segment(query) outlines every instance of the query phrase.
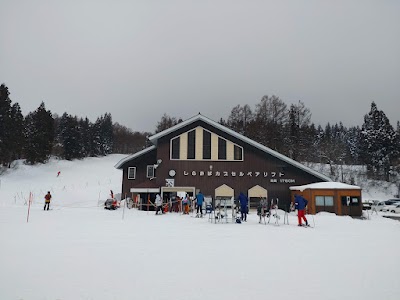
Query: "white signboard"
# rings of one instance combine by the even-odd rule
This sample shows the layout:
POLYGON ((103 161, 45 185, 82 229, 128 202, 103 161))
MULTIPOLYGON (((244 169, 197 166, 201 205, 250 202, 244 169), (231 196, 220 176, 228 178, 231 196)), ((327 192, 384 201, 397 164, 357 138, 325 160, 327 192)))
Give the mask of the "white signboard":
POLYGON ((166 179, 166 187, 174 187, 174 179, 166 179))

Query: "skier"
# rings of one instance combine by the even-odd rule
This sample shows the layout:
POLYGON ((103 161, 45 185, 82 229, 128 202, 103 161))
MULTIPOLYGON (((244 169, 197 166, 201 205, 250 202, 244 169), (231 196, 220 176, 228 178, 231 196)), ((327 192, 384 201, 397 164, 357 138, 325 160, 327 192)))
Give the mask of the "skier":
POLYGON ((47 206, 47 210, 49 210, 49 205, 52 197, 50 193, 50 191, 48 191, 44 198, 45 200, 44 210, 46 210, 46 206, 47 206))
POLYGON ((199 210, 201 214, 201 217, 203 217, 203 212, 202 208, 204 200, 204 195, 199 191, 200 192, 196 195, 196 199, 197 211, 196 217, 199 217, 199 210))
POLYGON ((189 203, 188 194, 186 193, 182 200, 183 210, 183 214, 189 214, 189 203))
POLYGON ((157 194, 156 197, 155 201, 156 207, 156 213, 155 213, 157 216, 158 212, 159 211, 160 211, 162 215, 164 213, 162 209, 162 200, 159 194, 157 194))
POLYGON ((308 202, 305 198, 300 195, 295 194, 295 209, 299 210, 298 211, 298 226, 302 226, 302 218, 305 222, 305 225, 308 226, 308 222, 305 216, 305 210, 307 206, 308 202))
POLYGON ((257 208, 257 213, 259 216, 259 223, 261 223, 263 217, 265 217, 267 213, 268 209, 268 203, 267 199, 260 196, 260 200, 259 204, 257 208))
POLYGON ((247 222, 247 212, 248 200, 247 196, 240 192, 238 199, 239 199, 241 210, 241 220, 247 222))

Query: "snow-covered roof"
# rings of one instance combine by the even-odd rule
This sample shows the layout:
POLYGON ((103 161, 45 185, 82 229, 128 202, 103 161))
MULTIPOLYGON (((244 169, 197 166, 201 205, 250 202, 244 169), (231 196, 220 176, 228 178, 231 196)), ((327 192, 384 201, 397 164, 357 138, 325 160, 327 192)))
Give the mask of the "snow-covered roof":
POLYGON ((153 145, 140 151, 126 157, 120 160, 114 167, 118 169, 122 167, 123 164, 129 161, 146 153, 156 149, 156 146, 153 145))
POLYGON ((300 163, 269 148, 234 131, 200 114, 198 114, 176 125, 154 135, 149 137, 149 140, 155 145, 157 145, 158 139, 171 133, 192 123, 196 121, 200 120, 238 139, 259 149, 279 159, 319 178, 326 181, 333 181, 330 178, 300 163))
POLYGON ((299 186, 293 186, 288 189, 292 190, 296 190, 303 191, 307 189, 362 189, 358 186, 346 184, 339 182, 317 182, 319 183, 315 183, 299 186))

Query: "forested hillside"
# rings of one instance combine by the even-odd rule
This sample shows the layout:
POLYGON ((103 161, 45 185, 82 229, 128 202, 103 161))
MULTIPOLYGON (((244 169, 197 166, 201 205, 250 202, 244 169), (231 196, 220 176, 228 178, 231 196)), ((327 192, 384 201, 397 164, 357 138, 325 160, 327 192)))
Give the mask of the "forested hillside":
MULTIPOLYGON (((372 101, 370 112, 365 112, 363 126, 346 127, 342 124, 313 124, 311 112, 302 101, 289 106, 277 96, 263 96, 257 105, 253 108, 246 104, 233 107, 227 119, 220 118, 219 122, 227 127, 291 158, 302 163, 317 163, 329 165, 331 178, 338 178, 340 166, 347 165, 364 165, 363 174, 369 178, 395 182, 398 178, 400 167, 399 153, 400 145, 400 122, 394 129, 383 111, 378 109, 376 103, 372 101)), ((67 160, 87 157, 102 156, 113 153, 134 153, 148 146, 147 137, 170 127, 182 121, 182 119, 164 114, 152 132, 136 132, 112 120, 111 113, 105 113, 92 122, 86 117, 72 116, 66 112, 59 116, 46 109, 44 102, 34 111, 23 117, 19 103, 12 103, 8 87, 4 83, 0 87, 0 162, 3 167, 10 167, 15 159, 25 159, 28 164, 42 163, 47 161, 52 155, 67 160)), ((343 180, 351 184, 355 176, 344 176, 343 180)))

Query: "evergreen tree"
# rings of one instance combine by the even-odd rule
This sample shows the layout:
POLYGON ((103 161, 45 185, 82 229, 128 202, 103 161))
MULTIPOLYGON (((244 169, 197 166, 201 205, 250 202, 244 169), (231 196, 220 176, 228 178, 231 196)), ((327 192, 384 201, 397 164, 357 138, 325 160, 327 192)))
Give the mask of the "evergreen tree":
POLYGON ((111 114, 106 113, 105 115, 97 119, 92 128, 93 146, 93 155, 97 156, 98 155, 103 156, 112 153, 113 149, 113 127, 111 114))
POLYGON ((102 151, 102 155, 107 155, 113 152, 113 128, 112 117, 110 113, 106 113, 102 119, 101 126, 101 133, 102 151))
POLYGON ((79 123, 79 127, 81 131, 81 135, 82 145, 81 144, 82 149, 82 153, 83 157, 93 156, 93 147, 92 140, 93 142, 92 133, 92 128, 93 124, 91 123, 87 117, 84 119, 80 119, 79 123))
POLYGON ((46 110, 44 102, 42 102, 36 111, 29 113, 25 120, 25 128, 24 133, 26 142, 24 151, 27 163, 33 164, 39 162, 43 163, 48 159, 51 153, 54 139, 54 121, 51 112, 46 110))
POLYGON ((364 118, 364 122, 362 126, 361 137, 361 157, 364 163, 367 165, 368 175, 374 178, 389 180, 389 173, 392 160, 396 158, 398 154, 398 148, 396 148, 397 134, 394 130, 384 112, 379 110, 374 102, 372 102, 370 111, 364 118))
POLYGON ((11 101, 9 97, 9 92, 8 87, 1 83, 0 88, 0 163, 3 165, 9 165, 11 158, 10 140, 12 135, 11 130, 11 101))
POLYGON ((63 149, 63 155, 62 157, 68 160, 84 157, 84 153, 82 143, 82 135, 77 118, 71 116, 66 113, 64 113, 60 120, 58 134, 58 138, 62 145, 63 149))
POLYGON ((350 127, 347 132, 346 138, 347 146, 349 150, 349 161, 348 159, 349 164, 357 164, 361 163, 360 160, 360 144, 361 130, 359 126, 353 126, 355 127, 350 127))
POLYGON ((19 105, 20 104, 16 103, 11 106, 11 119, 12 123, 10 129, 11 134, 10 145, 9 147, 11 151, 11 161, 13 160, 22 158, 23 149, 24 145, 24 119, 19 105))
POLYGON ((308 146, 309 142, 306 138, 305 132, 307 131, 310 124, 311 117, 311 113, 309 109, 305 107, 303 102, 300 101, 296 104, 291 104, 289 111, 289 120, 287 124, 285 129, 286 135, 285 142, 288 156, 295 160, 301 161, 307 156, 306 152, 310 150, 308 146))

